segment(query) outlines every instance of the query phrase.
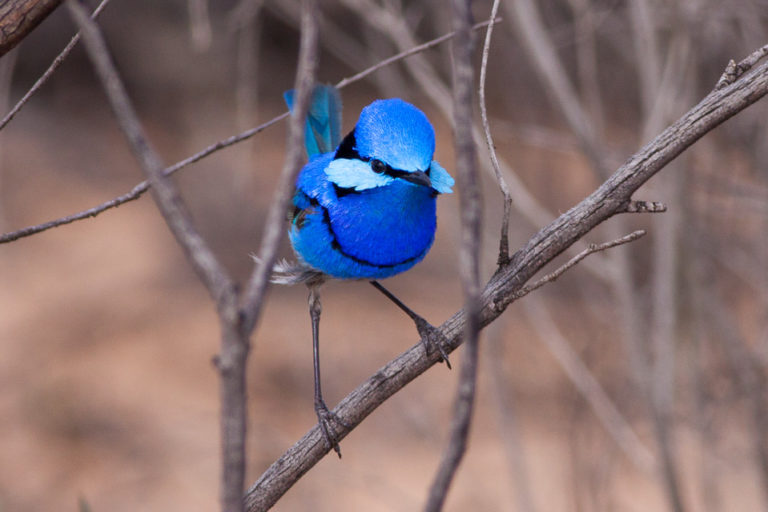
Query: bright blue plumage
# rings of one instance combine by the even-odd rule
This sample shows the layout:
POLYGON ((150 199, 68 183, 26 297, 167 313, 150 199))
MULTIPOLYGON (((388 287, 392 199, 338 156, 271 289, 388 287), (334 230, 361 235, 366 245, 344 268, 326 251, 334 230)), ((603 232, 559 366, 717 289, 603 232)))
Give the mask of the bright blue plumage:
MULTIPOLYGON (((434 131, 427 117, 415 107, 399 99, 377 100, 364 108, 353 131, 340 141, 340 101, 336 89, 331 86, 317 86, 314 90, 307 121, 305 138, 309 160, 297 178, 289 236, 301 265, 280 264, 276 281, 286 283, 305 282, 309 288, 309 309, 312 322, 315 387, 314 406, 326 444, 340 455, 336 427, 351 428, 345 421, 329 410, 322 397, 319 360, 320 284, 328 277, 343 279, 367 279, 413 319, 428 353, 431 347, 436 347, 442 360, 450 366, 441 337, 434 327, 406 306, 376 281, 407 270, 423 259, 433 242, 436 225, 436 196, 450 192, 455 180, 433 158, 435 143, 434 131)), ((285 95, 288 106, 292 107, 293 95, 290 91, 285 95)))
POLYGON ((299 175, 294 203, 295 207, 289 236, 295 252, 304 263, 329 276, 342 279, 376 279, 388 277, 408 269, 423 259, 433 242, 436 223, 435 202, 437 194, 450 193, 454 181, 441 166, 432 160, 435 146, 433 128, 424 113, 400 99, 376 100, 364 109, 355 128, 338 146, 335 151, 312 157, 299 175))
MULTIPOLYGON (((317 85, 313 90, 313 95, 311 100, 305 128, 305 147, 309 157, 332 151, 340 141, 341 119, 341 100, 337 89, 330 85, 317 85)), ((291 110, 293 106, 294 91, 290 90, 284 93, 284 99, 291 110)))

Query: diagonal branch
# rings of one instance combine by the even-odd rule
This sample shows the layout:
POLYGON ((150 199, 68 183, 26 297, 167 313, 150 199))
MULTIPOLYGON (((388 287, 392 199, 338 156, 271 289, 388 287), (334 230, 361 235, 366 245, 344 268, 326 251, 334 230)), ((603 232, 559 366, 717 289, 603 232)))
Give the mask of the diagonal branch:
MULTIPOLYGON (((0 131, 7 125, 28 101, 52 75, 57 68, 61 65, 80 39, 80 35, 78 32, 70 41, 54 60, 42 75, 36 81, 32 86, 5 116, 0 123, 0 131)), ((102 0, 93 12, 91 16, 95 19, 102 11, 110 0, 102 0)))
MULTIPOLYGON (((509 265, 502 267, 487 283, 481 295, 481 327, 486 326, 497 318, 514 300, 515 295, 537 272, 596 226, 624 209, 635 191, 685 150, 713 129, 768 94, 768 64, 764 64, 727 87, 711 92, 698 104, 634 155, 588 197, 542 229, 522 248, 514 254, 509 265)), ((384 366, 341 401, 334 411, 354 427, 386 400, 437 362, 439 356, 425 357, 421 346, 417 344, 384 366)), ((248 512, 267 510, 305 473, 327 453, 320 431, 316 426, 269 467, 247 492, 245 500, 248 512)), ((445 349, 452 350, 459 346, 466 326, 466 315, 460 310, 438 328, 448 341, 445 349)))
POLYGON ((215 301, 221 311, 228 297, 231 301, 233 289, 231 280, 195 227, 175 187, 163 173, 164 165, 147 140, 136 113, 131 104, 126 91, 117 73, 104 40, 97 25, 89 16, 86 10, 75 0, 69 0, 67 4, 72 16, 79 28, 87 51, 95 67, 118 123, 125 134, 135 155, 151 184, 155 201, 166 222, 215 301))
POLYGON ((0 56, 5 54, 17 45, 54 10, 58 7, 62 0, 6 0, 0 4, 0 56))

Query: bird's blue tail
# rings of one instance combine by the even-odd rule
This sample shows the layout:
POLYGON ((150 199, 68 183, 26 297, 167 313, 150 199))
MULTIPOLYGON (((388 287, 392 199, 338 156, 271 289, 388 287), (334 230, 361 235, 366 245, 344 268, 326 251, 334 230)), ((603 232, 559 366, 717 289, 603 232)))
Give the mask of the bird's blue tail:
MULTIPOLYGON (((338 89, 332 85, 316 85, 313 91, 308 113, 305 131, 305 145, 309 157, 333 151, 341 141, 341 114, 342 106, 338 89)), ((284 98, 289 108, 293 110, 294 90, 289 90, 284 93, 284 98)))

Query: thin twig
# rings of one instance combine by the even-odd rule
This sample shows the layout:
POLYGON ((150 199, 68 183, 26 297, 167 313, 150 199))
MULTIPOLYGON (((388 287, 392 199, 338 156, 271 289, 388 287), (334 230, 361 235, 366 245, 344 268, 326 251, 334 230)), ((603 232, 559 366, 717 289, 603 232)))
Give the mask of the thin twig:
MULTIPOLYGON (((493 28, 493 24, 489 24, 487 29, 483 47, 478 90, 479 94, 479 104, 483 129, 494 173, 498 184, 503 196, 503 209, 499 247, 499 254, 497 263, 500 267, 509 263, 509 247, 508 234, 512 200, 509 188, 501 172, 488 120, 485 90, 488 62, 493 28)), ((497 17, 500 0, 494 0, 490 17, 491 21, 497 17)))
POLYGON ((449 443, 445 450, 439 467, 430 488, 425 510, 429 512, 436 512, 442 509, 446 496, 466 449, 476 392, 478 357, 478 336, 480 328, 480 299, 479 256, 482 216, 482 200, 476 162, 476 152, 472 130, 473 73, 472 60, 473 48, 470 0, 454 0, 453 5, 454 26, 457 34, 454 46, 454 139, 461 218, 460 275, 464 294, 464 307, 466 322, 464 331, 465 349, 462 359, 457 393, 451 425, 449 443))
MULTIPOLYGON (((86 210, 51 221, 9 232, 0 236, 0 244, 14 241, 53 228, 91 217, 95 217, 106 210, 117 207, 125 203, 138 199, 150 188, 149 180, 144 180, 132 188, 129 192, 86 210)), ((187 166, 198 161, 223 148, 228 147, 247 139, 282 120, 289 117, 289 112, 286 112, 256 127, 250 129, 242 133, 217 142, 181 161, 163 170, 163 176, 167 177, 187 166)))
MULTIPOLYGON (((31 97, 48 80, 53 73, 61 64, 71 51, 80 39, 80 35, 78 32, 70 41, 41 76, 6 115, 0 122, 0 130, 2 130, 27 102, 31 97)), ((94 19, 100 14, 110 0, 102 0, 90 16, 94 19)))
MULTIPOLYGON (((96 216, 103 212, 139 198, 149 189, 149 182, 145 180, 135 186, 128 192, 86 210, 39 224, 23 228, 0 235, 0 244, 7 243, 45 231, 53 228, 96 216)), ((216 142, 191 156, 167 168, 162 172, 166 176, 171 175, 185 167, 200 160, 217 151, 248 139, 267 128, 289 117, 287 111, 258 126, 216 142)), ((337 84, 337 88, 342 88, 360 80, 381 68, 433 47, 454 37, 456 32, 452 32, 426 43, 406 50, 351 77, 343 79, 337 84)), ((63 51, 52 66, 38 82, 43 83, 66 55, 63 51)), ((489 21, 475 25, 474 30, 487 26, 489 21)), ((23 103, 19 103, 9 116, 15 115, 23 103)), ((30 90, 25 96, 30 95, 35 91, 30 90)), ((110 0, 103 0, 101 7, 110 0)))
POLYGON ((585 249, 554 271, 544 276, 532 284, 522 287, 514 296, 513 301, 518 300, 548 283, 555 281, 566 272, 585 258, 590 255, 599 252, 634 241, 646 234, 646 230, 637 230, 623 237, 607 242, 600 244, 591 244, 585 249))
MULTIPOLYGON (((422 44, 414 46, 382 61, 375 65, 350 77, 342 79, 335 87, 342 88, 352 83, 360 80, 377 71, 381 68, 387 66, 411 56, 432 48, 446 41, 453 39, 458 34, 454 31, 422 44)), ((492 26, 500 22, 502 18, 494 16, 489 20, 478 23, 472 26, 471 30, 473 31, 492 26)))

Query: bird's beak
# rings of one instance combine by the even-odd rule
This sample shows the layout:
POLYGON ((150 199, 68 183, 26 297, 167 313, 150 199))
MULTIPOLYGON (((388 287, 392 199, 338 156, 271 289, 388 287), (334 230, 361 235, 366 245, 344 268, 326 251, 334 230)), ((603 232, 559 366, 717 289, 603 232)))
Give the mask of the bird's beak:
POLYGON ((400 178, 415 184, 424 186, 431 187, 431 181, 429 176, 423 171, 418 170, 411 172, 406 172, 399 176, 400 178))

